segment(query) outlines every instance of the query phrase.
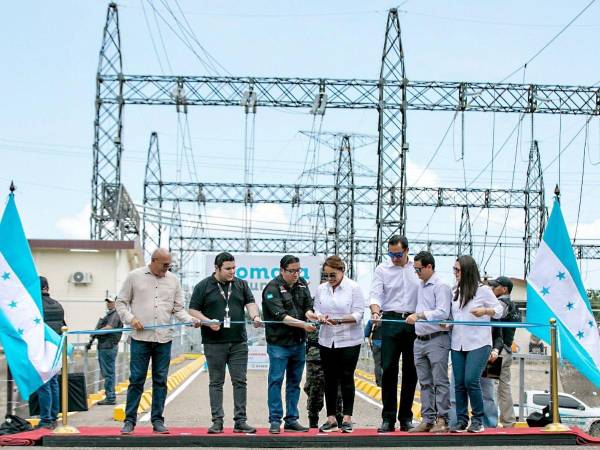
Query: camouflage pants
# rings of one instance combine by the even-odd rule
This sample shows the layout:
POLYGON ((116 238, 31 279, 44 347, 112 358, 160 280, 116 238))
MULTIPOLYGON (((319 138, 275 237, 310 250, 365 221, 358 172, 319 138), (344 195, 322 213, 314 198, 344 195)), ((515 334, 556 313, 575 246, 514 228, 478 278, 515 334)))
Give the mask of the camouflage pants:
MULTIPOLYGON (((310 352, 314 349, 311 347, 308 352, 306 363, 306 380, 303 388, 308 398, 307 401, 307 409, 309 418, 312 417, 318 418, 320 412, 323 408, 324 404, 324 398, 325 384, 324 375, 320 359, 315 360, 311 358, 310 352)), ((336 410, 336 416, 342 416, 342 407, 341 388, 338 386, 338 400, 336 410)), ((318 348, 314 348, 318 354, 319 350, 318 348)))

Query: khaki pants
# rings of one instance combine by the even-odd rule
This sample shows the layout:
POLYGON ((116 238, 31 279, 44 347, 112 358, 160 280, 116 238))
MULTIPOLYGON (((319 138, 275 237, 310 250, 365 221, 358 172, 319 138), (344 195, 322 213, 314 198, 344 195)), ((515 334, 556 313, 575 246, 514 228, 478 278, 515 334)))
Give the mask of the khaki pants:
POLYGON ((511 375, 512 353, 505 351, 502 354, 503 358, 499 381, 498 382, 497 395, 498 407, 500 412, 499 421, 504 427, 511 427, 515 424, 515 419, 513 406, 513 402, 511 390, 511 375))

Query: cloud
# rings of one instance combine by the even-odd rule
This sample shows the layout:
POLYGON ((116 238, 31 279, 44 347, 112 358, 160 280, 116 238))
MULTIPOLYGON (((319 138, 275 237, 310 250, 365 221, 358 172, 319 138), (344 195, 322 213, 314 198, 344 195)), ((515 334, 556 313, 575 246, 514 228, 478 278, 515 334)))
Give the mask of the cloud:
POLYGON ((91 208, 90 204, 86 204, 81 211, 73 215, 60 218, 56 224, 57 229, 61 232, 65 238, 78 239, 89 239, 90 224, 89 219, 90 221, 91 208))
POLYGON ((433 170, 429 169, 424 170, 421 166, 407 159, 407 182, 408 186, 433 187, 437 187, 441 185, 440 178, 433 170))
POLYGON ((578 228, 575 223, 571 223, 567 224, 567 226, 571 240, 574 236, 576 227, 577 229, 577 239, 598 239, 598 230, 600 230, 600 219, 596 219, 595 221, 587 223, 582 223, 580 222, 578 228))

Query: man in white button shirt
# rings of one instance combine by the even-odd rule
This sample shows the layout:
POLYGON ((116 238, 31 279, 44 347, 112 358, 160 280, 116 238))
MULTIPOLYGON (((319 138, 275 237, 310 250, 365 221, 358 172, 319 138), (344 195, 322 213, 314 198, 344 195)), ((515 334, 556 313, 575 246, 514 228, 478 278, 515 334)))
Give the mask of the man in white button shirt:
POLYGON ((415 337, 414 325, 393 321, 404 320, 416 310, 419 280, 414 271, 414 267, 408 256, 409 251, 408 240, 403 236, 392 236, 388 242, 388 254, 390 261, 381 263, 375 270, 370 293, 371 320, 380 321, 382 328, 382 401, 383 405, 382 416, 382 425, 378 428, 378 432, 391 432, 395 430, 396 417, 398 417, 401 431, 408 431, 412 426, 412 407, 417 380, 417 376, 414 363, 413 348, 415 337), (397 399, 397 388, 400 356, 402 356, 402 379, 399 410, 397 399))
POLYGON ((415 363, 421 390, 421 408, 422 422, 409 432, 448 432, 448 414, 450 407, 450 399, 448 369, 448 363, 450 348, 450 338, 448 330, 443 328, 438 324, 423 322, 449 319, 451 306, 452 294, 450 287, 443 282, 435 272, 435 259, 430 252, 423 251, 414 256, 414 269, 421 281, 418 292, 418 301, 415 313, 406 318, 407 323, 415 325, 416 339, 414 345, 414 353, 415 363))

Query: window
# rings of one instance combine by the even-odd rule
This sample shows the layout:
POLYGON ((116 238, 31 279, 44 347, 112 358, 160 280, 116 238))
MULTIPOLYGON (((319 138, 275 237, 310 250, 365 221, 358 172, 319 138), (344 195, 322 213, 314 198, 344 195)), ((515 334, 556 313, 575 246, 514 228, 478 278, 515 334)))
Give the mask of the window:
MULTIPOLYGON (((548 394, 534 394, 533 397, 533 403, 536 405, 541 406, 545 406, 549 405, 550 395, 548 394)), ((560 402, 559 400, 559 404, 560 406, 560 402)))
POLYGON ((583 405, 572 397, 562 396, 563 395, 559 396, 559 408, 576 409, 584 409, 583 405))

